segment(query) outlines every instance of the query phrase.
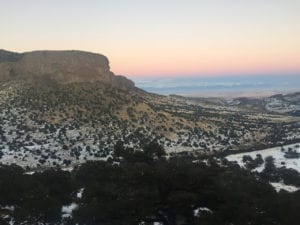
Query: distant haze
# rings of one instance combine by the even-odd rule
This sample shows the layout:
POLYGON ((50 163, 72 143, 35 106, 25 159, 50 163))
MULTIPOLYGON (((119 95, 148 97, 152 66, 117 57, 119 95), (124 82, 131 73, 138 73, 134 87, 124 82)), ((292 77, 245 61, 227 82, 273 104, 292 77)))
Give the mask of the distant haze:
POLYGON ((199 77, 193 77, 185 78, 187 77, 165 78, 138 78, 134 79, 137 86, 147 91, 164 95, 175 94, 187 96, 212 97, 251 97, 268 96, 279 93, 283 94, 285 93, 300 92, 300 76, 235 76, 233 77, 213 77, 209 78, 199 77))
POLYGON ((154 76, 178 76, 182 74, 202 76, 206 74, 213 76, 220 76, 226 74, 297 74, 300 70, 300 0, 200 0, 153 0, 149 1, 127 0, 60 0, 43 1, 39 0, 9 0, 1 1, 0 14, 0 25, 1 29, 0 42, 3 49, 18 51, 30 51, 40 49, 56 50, 75 49, 96 52, 106 55, 110 60, 112 69, 115 73, 133 77, 154 76))

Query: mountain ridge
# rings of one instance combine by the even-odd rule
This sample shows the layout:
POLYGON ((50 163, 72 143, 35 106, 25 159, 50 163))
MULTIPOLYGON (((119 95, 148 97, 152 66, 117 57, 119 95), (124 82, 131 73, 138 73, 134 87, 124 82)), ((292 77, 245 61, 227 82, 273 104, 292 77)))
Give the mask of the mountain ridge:
POLYGON ((1 50, 0 53, 0 82, 5 82, 13 80, 23 80, 31 82, 34 82, 38 80, 48 80, 64 84, 73 83, 95 82, 99 82, 121 88, 134 88, 134 82, 123 76, 118 76, 111 72, 108 58, 104 55, 82 51, 74 50, 55 51, 49 50, 34 51, 30 52, 18 53, 1 50))
POLYGON ((78 51, 34 51, 20 55, 2 50, 0 54, 1 61, 0 66, 0 163, 7 164, 15 164, 30 168, 39 168, 61 166, 73 166, 91 160, 106 160, 112 156, 116 143, 121 140, 126 146, 139 149, 149 140, 155 140, 165 148, 168 154, 180 154, 185 151, 194 154, 213 154, 217 152, 232 150, 248 150, 269 147, 271 143, 279 145, 299 140, 300 134, 298 114, 278 113, 264 109, 256 110, 243 103, 235 105, 220 104, 221 100, 210 102, 204 99, 195 102, 188 98, 177 98, 149 93, 138 88, 126 78, 114 75, 110 70, 108 59, 103 55, 78 51))

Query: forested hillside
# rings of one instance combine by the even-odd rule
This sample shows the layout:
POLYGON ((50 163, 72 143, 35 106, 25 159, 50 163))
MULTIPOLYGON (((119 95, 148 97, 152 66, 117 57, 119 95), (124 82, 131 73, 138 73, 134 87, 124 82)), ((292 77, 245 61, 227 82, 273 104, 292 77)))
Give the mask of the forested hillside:
POLYGON ((290 225, 297 224, 300 218, 298 213, 300 198, 300 191, 290 193, 283 191, 277 192, 269 183, 266 174, 271 175, 269 163, 263 176, 255 175, 249 171, 227 161, 210 158, 205 159, 191 156, 166 158, 163 148, 155 142, 151 142, 143 147, 143 151, 125 148, 121 142, 115 146, 114 157, 111 161, 98 161, 84 163, 70 172, 54 169, 28 174, 21 168, 17 166, 0 166, 0 199, 1 205, 0 212, 1 224, 30 224, 81 224, 91 225, 95 224, 112 225, 144 225, 153 223, 167 225, 195 225, 199 224, 216 225, 236 225, 247 224, 258 225, 283 224, 290 225))

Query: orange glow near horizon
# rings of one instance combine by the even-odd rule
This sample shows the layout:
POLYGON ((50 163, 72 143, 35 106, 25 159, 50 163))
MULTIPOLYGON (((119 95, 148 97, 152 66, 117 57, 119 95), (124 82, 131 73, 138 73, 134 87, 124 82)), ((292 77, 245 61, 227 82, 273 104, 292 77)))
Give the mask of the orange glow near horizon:
MULTIPOLYGON (((230 51, 218 53, 219 52, 201 52, 201 54, 186 53, 190 56, 188 57, 184 54, 176 54, 173 50, 173 54, 162 54, 158 57, 151 53, 147 55, 143 53, 140 55, 126 55, 126 57, 111 54, 109 57, 112 71, 115 73, 131 77, 144 76, 169 76, 192 75, 200 75, 214 74, 218 75, 227 74, 250 74, 273 73, 280 72, 295 73, 300 72, 300 55, 297 51, 287 54, 279 51, 277 52, 264 50, 260 52, 254 49, 252 52, 240 52, 230 51)), ((148 53, 150 51, 144 51, 148 53)))
POLYGON ((273 73, 280 72, 295 73, 300 72, 300 30, 293 29, 291 33, 287 32, 285 27, 282 32, 275 35, 269 32, 255 33, 246 37, 243 35, 238 36, 230 35, 221 38, 200 36, 189 38, 190 42, 187 42, 183 45, 180 41, 171 39, 163 45, 159 43, 153 43, 148 45, 144 45, 137 39, 134 45, 130 45, 122 49, 121 46, 107 50, 110 59, 112 69, 115 73, 127 75, 132 77, 139 76, 172 76, 190 74, 197 75, 214 74, 218 75, 227 74, 235 74, 244 73, 248 74, 255 73, 273 73))
POLYGON ((74 0, 61 0, 45 1, 29 0, 25 1, 11 0, 3 3, 3 7, 0 8, 1 44, 0 48, 20 52, 38 50, 84 50, 104 54, 109 58, 112 71, 116 74, 124 75, 129 77, 148 76, 166 76, 195 75, 195 76, 236 74, 289 73, 300 75, 300 0, 257 0, 247 1, 225 0, 192 0, 188 2, 178 0, 126 1, 112 0, 108 1, 88 0, 84 1, 74 0))

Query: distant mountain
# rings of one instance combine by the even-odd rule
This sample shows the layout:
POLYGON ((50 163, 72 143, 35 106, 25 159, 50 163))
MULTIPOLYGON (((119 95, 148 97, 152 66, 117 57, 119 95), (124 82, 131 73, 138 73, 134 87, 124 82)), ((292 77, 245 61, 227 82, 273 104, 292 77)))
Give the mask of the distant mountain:
POLYGON ((183 75, 180 77, 156 78, 140 78, 136 77, 134 80, 136 86, 150 92, 168 95, 171 94, 194 97, 241 97, 269 96, 273 94, 278 94, 295 92, 300 91, 300 78, 299 74, 265 75, 244 75, 240 75, 230 76, 231 75, 205 77, 199 76, 195 77, 191 77, 183 75))

